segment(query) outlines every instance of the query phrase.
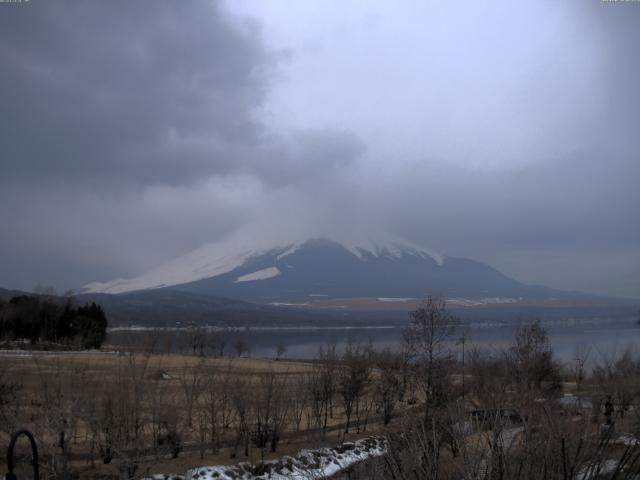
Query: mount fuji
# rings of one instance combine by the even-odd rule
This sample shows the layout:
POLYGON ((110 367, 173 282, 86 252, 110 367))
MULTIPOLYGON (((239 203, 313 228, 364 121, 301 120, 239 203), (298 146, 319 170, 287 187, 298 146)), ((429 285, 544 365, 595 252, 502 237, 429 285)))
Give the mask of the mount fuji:
POLYGON ((254 302, 282 305, 292 302, 302 303, 340 298, 375 298, 381 301, 419 298, 429 294, 440 294, 449 297, 541 297, 561 293, 544 287, 529 286, 512 279, 486 264, 474 260, 441 255, 429 249, 405 240, 387 235, 381 238, 346 241, 325 237, 315 237, 293 242, 271 244, 266 240, 252 239, 252 245, 232 240, 222 243, 209 244, 134 278, 90 283, 83 288, 84 293, 104 293, 117 294, 158 289, 168 289, 186 292, 219 296, 254 302))

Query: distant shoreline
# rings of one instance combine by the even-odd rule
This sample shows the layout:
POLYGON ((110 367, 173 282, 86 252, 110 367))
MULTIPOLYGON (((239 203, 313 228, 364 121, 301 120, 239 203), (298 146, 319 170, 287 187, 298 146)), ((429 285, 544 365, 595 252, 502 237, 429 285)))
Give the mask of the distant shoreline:
MULTIPOLYGON (((323 331, 400 329, 405 327, 406 322, 399 322, 395 324, 375 325, 317 325, 263 326, 265 325, 229 326, 196 325, 184 326, 146 326, 140 325, 108 327, 106 332, 118 332, 125 331, 137 332, 170 331, 187 331, 193 328, 202 328, 208 331, 230 332, 271 331, 323 331)), ((634 316, 628 317, 574 317, 559 319, 542 319, 541 324, 548 326, 557 326, 581 324, 595 325, 593 324, 628 323, 633 324, 638 321, 634 316)), ((522 320, 518 319, 507 321, 501 320, 491 321, 461 322, 459 327, 468 328, 494 328, 506 326, 511 326, 530 323, 531 319, 522 320)))
POLYGON ((255 326, 227 327, 203 325, 197 325, 193 326, 177 326, 171 327, 161 326, 157 327, 147 326, 120 326, 107 328, 107 332, 130 331, 187 331, 192 328, 203 328, 209 331, 228 331, 232 332, 253 331, 303 331, 326 330, 338 330, 367 329, 374 330, 403 328, 403 325, 362 326, 357 325, 343 326, 255 326))

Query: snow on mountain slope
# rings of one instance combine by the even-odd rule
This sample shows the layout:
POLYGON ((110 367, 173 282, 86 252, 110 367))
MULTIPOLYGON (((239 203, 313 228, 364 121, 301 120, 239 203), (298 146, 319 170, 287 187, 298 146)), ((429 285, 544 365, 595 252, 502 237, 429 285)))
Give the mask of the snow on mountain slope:
MULTIPOLYGON (((373 239, 369 237, 352 240, 342 241, 334 240, 359 259, 365 260, 367 256, 394 258, 400 258, 406 255, 410 255, 422 258, 432 258, 438 265, 442 265, 444 261, 444 256, 429 249, 391 235, 385 235, 383 238, 377 237, 373 239)), ((308 241, 303 242, 298 242, 288 247, 283 253, 278 256, 278 260, 294 253, 308 241)))
POLYGON ((123 293, 133 291, 159 288, 177 285, 217 276, 232 271, 245 263, 250 257, 266 253, 268 249, 256 249, 249 245, 238 243, 234 241, 207 244, 187 254, 170 261, 139 276, 129 279, 117 279, 107 282, 93 282, 84 286, 84 292, 89 293, 123 293))
POLYGON ((252 281, 261 280, 265 280, 280 275, 280 270, 276 267, 269 267, 249 274, 243 275, 237 278, 233 283, 252 281))
MULTIPOLYGON (((221 276, 230 272, 248 263, 253 259, 268 256, 279 261, 297 252, 304 246, 309 244, 309 239, 299 240, 291 243, 269 244, 267 240, 257 240, 255 235, 253 240, 240 241, 236 238, 231 238, 226 241, 208 244, 134 278, 128 279, 121 278, 106 282, 92 282, 83 287, 83 293, 109 293, 113 294, 175 286, 221 276)), ((367 237, 358 239, 338 240, 330 240, 339 244, 359 260, 365 261, 369 258, 382 258, 399 259, 407 256, 434 260, 438 266, 444 263, 444 256, 420 246, 391 235, 379 235, 374 239, 367 237)), ((234 283, 268 279, 282 274, 274 265, 255 272, 238 276, 234 283)))

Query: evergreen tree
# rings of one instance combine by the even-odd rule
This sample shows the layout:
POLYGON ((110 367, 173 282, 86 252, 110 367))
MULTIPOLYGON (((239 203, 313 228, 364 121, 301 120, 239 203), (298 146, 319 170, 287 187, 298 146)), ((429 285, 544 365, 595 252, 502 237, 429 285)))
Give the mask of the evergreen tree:
POLYGON ((0 304, 0 339, 16 340, 25 339, 34 344, 40 341, 63 343, 75 343, 84 348, 100 348, 106 337, 107 320, 104 310, 94 302, 83 306, 74 307, 69 299, 63 304, 58 297, 40 295, 36 296, 20 295, 0 304))

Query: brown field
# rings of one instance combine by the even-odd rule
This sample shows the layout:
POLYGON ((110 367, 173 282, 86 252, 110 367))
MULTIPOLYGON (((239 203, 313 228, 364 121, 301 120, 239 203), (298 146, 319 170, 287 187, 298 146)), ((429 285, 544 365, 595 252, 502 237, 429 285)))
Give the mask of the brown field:
POLYGON ((597 361, 591 371, 585 368, 590 349, 577 350, 574 363, 562 365, 555 361, 545 330, 537 322, 517 329, 513 341, 502 348, 482 349, 467 346, 466 363, 458 363, 443 346, 454 334, 450 321, 427 309, 425 316, 417 316, 400 352, 380 351, 350 343, 340 357, 330 345, 312 362, 129 352, 0 354, 0 449, 5 449, 11 432, 23 427, 33 431, 39 443, 42 478, 136 479, 152 473, 180 473, 197 466, 261 461, 295 453, 304 448, 314 448, 381 433, 389 439, 389 449, 383 461, 364 462, 359 473, 349 472, 350 478, 389 478, 460 479, 475 469, 489 469, 501 478, 572 478, 582 469, 614 459, 625 461, 624 474, 640 473, 640 397, 640 356, 631 351, 597 361))
MULTIPOLYGON (((596 299, 565 299, 551 298, 547 299, 525 298, 512 298, 462 297, 460 298, 447 298, 447 304, 450 308, 463 309, 476 309, 491 308, 506 309, 534 307, 547 308, 590 308, 606 306, 615 312, 616 306, 606 300, 596 299)), ((316 298, 309 301, 305 308, 326 308, 331 309, 340 308, 352 310, 379 311, 412 311, 419 307, 423 299, 417 298, 386 298, 382 300, 375 297, 355 297, 351 298, 332 298, 328 299, 316 298)))
MULTIPOLYGON (((374 412, 372 391, 367 394, 366 420, 359 411, 356 425, 345 435, 345 410, 334 391, 330 400, 312 410, 312 382, 322 374, 317 364, 279 360, 211 358, 178 354, 56 353, 34 352, 28 355, 0 355, 0 379, 6 387, 14 387, 12 394, 0 401, 0 413, 7 423, 0 430, 0 448, 6 452, 9 431, 25 427, 36 435, 45 477, 60 476, 61 471, 85 478, 114 478, 128 476, 122 471, 135 463, 135 478, 150 473, 181 473, 196 466, 235 463, 242 461, 254 462, 296 453, 303 448, 334 445, 346 439, 360 438, 381 430, 380 416, 374 412), (173 450, 171 435, 179 438, 179 447, 173 450), (262 445, 254 437, 261 431, 266 438, 262 445), (110 452, 113 458, 108 465, 103 462, 110 452)), ((0 471, 6 471, 6 460, 1 458, 0 471)))

